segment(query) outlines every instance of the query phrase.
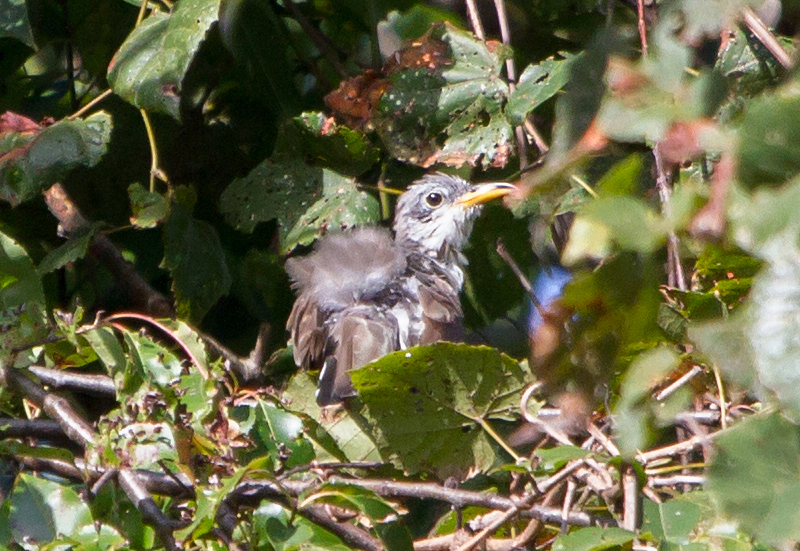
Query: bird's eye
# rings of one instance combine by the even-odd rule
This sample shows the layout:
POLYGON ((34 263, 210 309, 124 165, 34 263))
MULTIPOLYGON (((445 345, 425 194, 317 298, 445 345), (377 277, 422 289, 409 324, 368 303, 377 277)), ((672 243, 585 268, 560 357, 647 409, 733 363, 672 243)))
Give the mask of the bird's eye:
POLYGON ((442 203, 444 199, 442 194, 438 192, 431 192, 426 196, 425 200, 428 206, 435 208, 439 207, 442 203))

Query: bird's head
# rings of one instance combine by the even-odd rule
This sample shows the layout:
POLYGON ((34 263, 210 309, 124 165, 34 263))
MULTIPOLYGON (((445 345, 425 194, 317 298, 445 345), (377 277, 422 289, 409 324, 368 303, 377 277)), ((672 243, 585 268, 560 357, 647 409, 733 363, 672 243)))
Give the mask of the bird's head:
POLYGON ((413 184, 401 195, 396 207, 394 222, 394 229, 397 242, 415 248, 420 248, 429 253, 436 254, 449 248, 456 251, 461 251, 468 241, 475 218, 479 215, 483 203, 494 198, 506 195, 517 188, 510 184, 502 183, 472 184, 458 177, 438 173, 425 176, 413 184))

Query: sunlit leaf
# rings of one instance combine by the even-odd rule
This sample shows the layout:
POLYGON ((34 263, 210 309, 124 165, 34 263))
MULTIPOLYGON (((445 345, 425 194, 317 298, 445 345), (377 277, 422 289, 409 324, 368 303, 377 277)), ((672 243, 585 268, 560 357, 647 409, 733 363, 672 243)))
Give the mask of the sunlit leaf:
POLYGON ((184 77, 195 55, 211 26, 218 18, 220 0, 181 0, 169 16, 157 11, 134 29, 115 55, 109 66, 108 78, 115 93, 139 108, 169 114, 180 121, 180 104, 184 77))
POLYGON ((131 208, 133 213, 130 219, 132 224, 139 228, 151 228, 155 227, 165 219, 169 213, 169 203, 167 199, 160 194, 147 191, 138 183, 134 183, 129 186, 128 191, 131 203, 131 208))
POLYGON ((490 348, 441 343, 393 353, 352 373, 353 383, 364 406, 360 413, 369 420, 367 428, 385 456, 409 473, 431 470, 443 477, 470 467, 486 469, 499 457, 481 424, 497 418, 505 419, 517 409, 519 398, 528 378, 516 362, 490 348))
POLYGON ((85 119, 65 120, 51 126, 39 129, 34 132, 12 132, 0 134, 0 200, 8 202, 13 206, 29 200, 48 187, 63 178, 71 170, 79 166, 94 166, 105 153, 110 139, 112 126, 111 116, 101 110, 85 119))

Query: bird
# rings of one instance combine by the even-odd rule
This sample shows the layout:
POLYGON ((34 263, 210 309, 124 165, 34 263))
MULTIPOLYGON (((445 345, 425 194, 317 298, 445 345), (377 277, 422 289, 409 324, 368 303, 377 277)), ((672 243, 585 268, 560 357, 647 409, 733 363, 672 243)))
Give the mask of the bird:
POLYGON ((464 280, 464 268, 467 263, 463 251, 484 202, 506 195, 517 189, 513 184, 497 182, 474 185, 459 177, 436 173, 427 175, 411 184, 397 201, 392 231, 378 227, 361 227, 342 232, 332 232, 319 239, 311 254, 287 260, 285 267, 297 297, 287 323, 297 366, 320 371, 316 400, 321 407, 338 404, 355 395, 349 372, 392 352, 439 341, 464 342, 463 314, 459 296, 464 280))

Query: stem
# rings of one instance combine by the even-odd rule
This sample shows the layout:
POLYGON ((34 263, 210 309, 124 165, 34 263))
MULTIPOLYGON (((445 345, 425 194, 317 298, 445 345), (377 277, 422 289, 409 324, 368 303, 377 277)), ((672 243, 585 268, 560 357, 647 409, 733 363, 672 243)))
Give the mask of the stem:
POLYGON ((155 190, 155 183, 156 175, 160 172, 159 167, 159 160, 157 147, 153 128, 147 112, 143 109, 140 110, 146 130, 151 152, 151 164, 149 182, 149 191, 154 194, 155 190))
POLYGON ((494 431, 494 430, 486 420, 482 418, 478 418, 477 420, 483 429, 513 458, 515 462, 519 462, 522 458, 507 444, 501 436, 494 431))
POLYGON ((66 118, 68 120, 74 120, 82 116, 113 93, 113 89, 107 89, 96 97, 90 101, 85 105, 66 118))
POLYGON ((727 428, 727 409, 725 396, 723 383, 719 369, 715 364, 712 368, 717 386, 719 391, 720 409, 720 423, 723 430, 727 428))

